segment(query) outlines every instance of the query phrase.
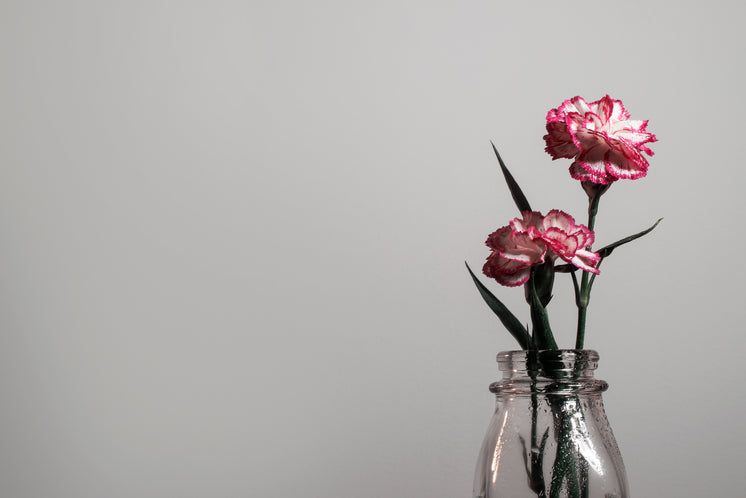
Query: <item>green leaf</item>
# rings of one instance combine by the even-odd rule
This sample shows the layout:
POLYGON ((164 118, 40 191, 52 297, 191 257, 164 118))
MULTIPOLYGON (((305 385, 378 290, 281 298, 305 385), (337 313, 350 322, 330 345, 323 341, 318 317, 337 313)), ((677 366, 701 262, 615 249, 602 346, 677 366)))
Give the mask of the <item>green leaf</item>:
POLYGON ((506 182, 511 193, 512 197, 521 213, 532 210, 528 201, 512 175, 507 168, 495 146, 494 143, 490 142, 497 158, 506 182))
POLYGON ((522 349, 528 349, 530 341, 529 335, 526 329, 510 310, 482 284, 472 271, 467 263, 465 263, 468 270, 481 295, 487 304, 498 317, 508 331, 518 342, 522 349))
MULTIPOLYGON (((546 307, 552 299, 552 292, 555 272, 552 260, 548 258, 543 264, 534 266, 532 279, 542 306, 546 307)), ((531 304, 530 296, 527 295, 527 301, 531 304)))
POLYGON ((533 275, 528 283, 531 299, 530 307, 533 329, 535 333, 536 348, 540 350, 553 349, 558 349, 549 322, 548 315, 545 308, 541 303, 535 287, 533 284, 533 275))
POLYGON ((562 273, 573 273, 579 269, 579 268, 571 264, 561 264, 563 265, 558 265, 554 267, 555 272, 562 273))
MULTIPOLYGON (((615 248, 641 237, 652 231, 661 222, 663 218, 660 218, 649 228, 631 236, 626 237, 604 247, 597 251, 602 260, 611 254, 615 248)), ((572 273, 580 269, 571 264, 562 264, 554 267, 554 271, 560 273, 572 273)), ((600 266, 600 260, 597 266, 600 266)))
POLYGON ((661 222, 663 218, 660 218, 649 228, 638 233, 624 238, 617 241, 602 248, 598 252, 602 259, 610 255, 615 248, 632 241, 645 235, 650 232, 661 222))

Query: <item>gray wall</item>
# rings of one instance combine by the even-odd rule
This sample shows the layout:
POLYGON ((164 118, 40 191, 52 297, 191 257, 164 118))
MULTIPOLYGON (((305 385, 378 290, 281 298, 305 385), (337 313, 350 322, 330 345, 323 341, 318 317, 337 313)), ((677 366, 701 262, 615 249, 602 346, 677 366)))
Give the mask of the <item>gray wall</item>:
MULTIPOLYGON (((295 497, 469 497, 474 461, 494 403, 486 387, 497 376, 494 354, 515 345, 477 295, 462 263, 482 267, 486 235, 516 215, 488 143, 493 139, 538 210, 561 208, 584 220, 584 194, 566 172, 569 161, 552 161, 543 151, 544 115, 577 93, 593 101, 609 92, 659 137, 648 178, 616 184, 602 200, 597 241, 607 243, 666 218, 652 235, 615 253, 605 264, 591 303, 587 346, 601 351, 600 376, 612 384, 605 401, 637 497, 737 496, 743 488, 743 382, 744 180, 744 6, 739 2, 676 2, 204 1, 5 1, 0 6, 0 496, 11 498, 295 497)), ((561 278, 550 311, 562 345, 571 346, 574 316, 570 280, 561 278)), ((491 286, 525 321, 529 318, 519 291, 491 286)))

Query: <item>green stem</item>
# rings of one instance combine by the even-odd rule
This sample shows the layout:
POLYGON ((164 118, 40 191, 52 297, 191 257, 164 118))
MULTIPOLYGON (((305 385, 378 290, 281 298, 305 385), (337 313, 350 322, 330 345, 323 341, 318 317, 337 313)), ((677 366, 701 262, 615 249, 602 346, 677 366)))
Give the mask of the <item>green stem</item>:
POLYGON ((587 307, 581 306, 581 289, 575 272, 571 272, 571 274, 575 296, 576 305, 578 309, 578 318, 576 336, 576 342, 575 349, 582 349, 583 339, 584 341, 585 319, 585 311, 587 307))
POLYGON ((544 440, 540 446, 538 439, 538 415, 539 401, 537 385, 537 378, 539 369, 538 365, 537 350, 530 350, 528 353, 528 371, 531 378, 531 437, 529 454, 530 458, 528 481, 530 489, 536 493, 538 498, 546 497, 546 492, 543 473, 543 454, 544 440))
POLYGON ((526 285, 528 286, 530 311, 532 322, 532 328, 533 346, 537 349, 559 349, 553 335, 545 307, 542 305, 536 291, 535 284, 534 269, 532 269, 530 278, 526 285))
POLYGON ((589 230, 593 231, 594 229, 595 219, 598 212, 598 208, 601 196, 599 193, 595 193, 589 197, 588 220, 588 226, 589 230))
MULTIPOLYGON (((575 349, 583 349, 584 343, 586 320, 587 309, 590 297, 591 285, 589 281, 589 272, 583 271, 580 286, 578 290, 577 280, 573 276, 575 285, 576 297, 576 302, 578 309, 578 318, 575 349)), ((601 196, 604 191, 597 191, 589 194, 588 221, 587 227, 593 232, 595 224, 595 219, 597 215, 601 196)), ((591 246, 587 246, 585 250, 591 250, 591 246)))
POLYGON ((589 498, 588 468, 588 463, 582 454, 579 454, 580 474, 581 498, 589 498))
POLYGON ((586 321, 587 305, 585 306, 578 306, 578 319, 576 340, 575 349, 583 349, 584 345, 585 327, 586 321))
POLYGON ((583 459, 573 438, 573 424, 572 420, 578 413, 582 414, 579 399, 575 398, 575 408, 570 409, 570 405, 565 404, 570 400, 558 400, 553 409, 557 411, 556 429, 557 433, 557 452, 553 467, 550 491, 550 498, 558 498, 562 497, 563 482, 566 486, 568 498, 587 498, 588 494, 587 472, 584 468, 583 459))

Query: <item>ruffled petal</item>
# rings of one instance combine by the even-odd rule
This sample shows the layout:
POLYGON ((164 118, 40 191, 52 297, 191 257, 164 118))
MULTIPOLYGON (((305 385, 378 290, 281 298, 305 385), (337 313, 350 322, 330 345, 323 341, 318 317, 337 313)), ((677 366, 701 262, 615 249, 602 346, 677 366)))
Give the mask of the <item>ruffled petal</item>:
POLYGON ((520 232, 528 232, 533 227, 541 227, 543 218, 542 213, 534 211, 531 212, 527 211, 523 213, 523 218, 515 218, 509 223, 512 230, 520 232))
POLYGON ((572 231, 577 229, 574 218, 570 215, 560 210, 554 209, 549 212, 544 218, 543 222, 543 226, 545 230, 552 228, 557 228, 567 233, 571 233, 572 231))
POLYGON ((495 280, 502 285, 510 287, 514 287, 522 285, 526 283, 530 277, 530 269, 526 268, 515 273, 508 273, 500 274, 495 277, 495 280))
POLYGON ((619 179, 636 179, 646 176, 648 167, 648 163, 644 156, 635 148, 624 142, 620 141, 618 147, 609 149, 604 158, 604 167, 609 175, 619 179))
POLYGON ((607 95, 600 100, 594 103, 596 108, 596 114, 602 118, 604 124, 611 120, 614 108, 614 101, 607 95))
POLYGON ((483 272, 488 278, 493 278, 502 285, 511 286, 511 287, 521 285, 527 281, 530 276, 530 265, 526 265, 519 262, 507 260, 496 253, 492 253, 487 259, 483 268, 483 272))
POLYGON ((574 218, 565 212, 554 209, 545 216, 538 212, 524 212, 523 217, 512 220, 509 225, 496 230, 487 239, 487 244, 492 250, 483 267, 484 274, 507 286, 516 286, 525 283, 530 276, 531 267, 544 263, 548 257, 552 261, 558 257, 583 269, 590 271, 600 261, 598 255, 583 248, 591 245, 594 239, 594 233, 582 224, 576 224, 574 218))
POLYGON ((573 162, 569 169, 571 177, 580 181, 586 181, 594 183, 607 185, 616 181, 616 178, 609 175, 604 171, 602 172, 589 172, 580 166, 577 162, 573 162))
POLYGON ((655 135, 646 131, 648 120, 631 120, 629 115, 622 102, 606 95, 597 101, 589 103, 577 96, 564 102, 557 108, 550 111, 547 115, 547 134, 544 138, 547 145, 545 149, 554 159, 567 158, 576 160, 570 168, 571 176, 579 180, 602 184, 609 184, 618 179, 636 179, 646 176, 648 165, 647 160, 643 157, 643 153, 652 156, 654 152, 644 144, 657 141, 655 135))
POLYGON ((575 162, 581 167, 589 173, 597 175, 610 174, 606 167, 607 155, 609 148, 600 142, 596 142, 593 146, 590 146, 581 152, 577 157, 575 162))
POLYGON ((567 125, 563 122, 548 122, 546 127, 548 133, 543 138, 546 144, 545 151, 551 155, 553 159, 566 158, 573 158, 579 151, 567 129, 567 125))
POLYGON ((502 247, 508 239, 510 231, 510 226, 506 226, 500 228, 494 232, 489 235, 485 243, 488 247, 494 251, 498 251, 500 247, 502 247))
POLYGON ((583 270, 591 272, 591 273, 600 274, 600 271, 595 267, 600 260, 600 256, 598 254, 585 250, 579 250, 571 260, 570 263, 583 270))

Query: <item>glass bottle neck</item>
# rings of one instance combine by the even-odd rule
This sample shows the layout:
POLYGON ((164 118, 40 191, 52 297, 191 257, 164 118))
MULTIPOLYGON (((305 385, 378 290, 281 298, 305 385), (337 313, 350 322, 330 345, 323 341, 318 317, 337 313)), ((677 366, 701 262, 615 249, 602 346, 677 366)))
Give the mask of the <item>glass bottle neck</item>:
POLYGON ((594 371, 597 367, 599 356, 597 352, 592 350, 548 350, 532 351, 520 350, 518 351, 502 351, 497 356, 498 367, 504 373, 501 380, 490 385, 490 391, 497 394, 510 395, 533 394, 541 393, 550 394, 570 394, 601 393, 609 387, 606 382, 594 378, 594 371))

